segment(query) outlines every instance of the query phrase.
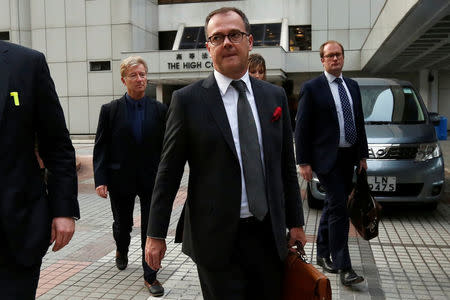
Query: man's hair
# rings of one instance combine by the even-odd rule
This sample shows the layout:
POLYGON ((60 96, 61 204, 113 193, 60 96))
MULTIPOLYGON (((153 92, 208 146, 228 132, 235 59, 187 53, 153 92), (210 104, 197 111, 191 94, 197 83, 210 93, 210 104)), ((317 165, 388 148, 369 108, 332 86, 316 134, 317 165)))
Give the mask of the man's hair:
POLYGON ((206 17, 204 29, 206 38, 207 41, 208 39, 208 35, 207 28, 210 20, 214 15, 219 14, 224 14, 231 11, 237 13, 242 19, 244 23, 246 33, 250 33, 251 29, 250 24, 247 17, 246 16, 240 9, 233 7, 223 7, 213 11, 206 17))
POLYGON ((255 53, 252 54, 250 54, 248 58, 248 68, 251 69, 255 69, 260 66, 261 66, 265 74, 266 70, 266 67, 264 58, 259 54, 255 53))
POLYGON ((126 58, 121 62, 120 69, 120 73, 122 78, 126 77, 127 74, 126 73, 130 67, 133 67, 141 64, 144 66, 146 73, 148 72, 148 68, 147 64, 142 57, 138 56, 131 56, 126 58))
POLYGON ((323 58, 324 56, 324 48, 327 44, 331 44, 334 43, 340 46, 340 47, 342 51, 342 55, 344 58, 344 49, 342 45, 342 44, 337 41, 333 40, 329 40, 327 41, 321 45, 319 51, 320 49, 320 57, 323 58))

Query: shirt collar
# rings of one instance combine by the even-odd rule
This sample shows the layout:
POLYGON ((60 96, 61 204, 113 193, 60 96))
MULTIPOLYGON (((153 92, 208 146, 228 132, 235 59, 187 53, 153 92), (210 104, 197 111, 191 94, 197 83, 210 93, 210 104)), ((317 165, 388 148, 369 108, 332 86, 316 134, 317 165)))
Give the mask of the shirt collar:
MULTIPOLYGON (((230 85, 230 83, 235 80, 225 76, 216 70, 214 70, 214 75, 220 91, 222 97, 225 95, 230 85)), ((241 80, 245 83, 247 91, 251 93, 251 88, 250 90, 251 84, 250 79, 247 71, 241 78, 236 80, 241 80)))
MULTIPOLYGON (((331 74, 326 71, 324 71, 324 75, 326 76, 328 82, 331 84, 337 77, 331 74)), ((340 78, 342 79, 343 82, 343 79, 342 72, 339 77, 340 78)))
POLYGON ((131 98, 127 92, 125 95, 127 103, 131 105, 133 106, 131 107, 137 107, 137 106, 139 102, 143 104, 145 102, 141 101, 146 97, 144 96, 143 98, 135 100, 136 99, 131 98))

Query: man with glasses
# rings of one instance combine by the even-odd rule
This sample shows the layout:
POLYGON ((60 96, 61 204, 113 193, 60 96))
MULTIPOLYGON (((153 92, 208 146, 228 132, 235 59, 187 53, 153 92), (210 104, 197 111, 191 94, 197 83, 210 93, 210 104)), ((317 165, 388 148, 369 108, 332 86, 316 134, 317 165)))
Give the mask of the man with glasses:
MULTIPOLYGON (((139 196, 141 212, 141 247, 144 252, 151 196, 161 153, 162 143, 165 127, 166 106, 146 96, 145 92, 147 85, 147 64, 141 57, 132 56, 123 60, 120 67, 121 79, 127 90, 124 96, 101 107, 96 137, 93 157, 96 192, 100 197, 107 198, 109 191, 112 212, 114 221, 112 226, 114 239, 117 247, 116 256, 116 265, 119 270, 126 269, 128 262, 128 249, 130 242, 130 234, 133 224, 133 211, 136 196, 139 196)), ((145 284, 152 296, 162 296, 165 290, 156 278, 156 271, 149 268, 145 261, 143 252, 142 261, 145 284)))
POLYGON ((286 96, 283 89, 266 82, 249 77, 247 69, 249 52, 252 48, 253 41, 248 20, 243 12, 235 8, 224 7, 211 12, 205 21, 206 45, 214 65, 214 71, 209 77, 174 92, 168 114, 162 157, 152 198, 150 213, 146 251, 146 260, 153 269, 159 269, 166 249, 165 242, 173 203, 187 161, 189 165, 189 177, 188 194, 177 229, 176 241, 183 241, 183 252, 191 257, 197 266, 204 299, 281 299, 282 263, 288 252, 285 230, 290 229, 290 247, 296 240, 307 243, 303 229, 304 219, 295 167, 291 127, 286 96))
POLYGON ((332 273, 339 272, 342 284, 349 286, 363 281, 363 277, 356 274, 352 268, 348 246, 349 218, 347 213, 346 202, 352 187, 352 180, 354 167, 367 169, 368 146, 365 132, 360 90, 358 84, 354 81, 341 75, 344 62, 344 50, 342 45, 335 41, 327 41, 320 48, 320 57, 325 70, 322 75, 305 83, 301 89, 296 122, 295 136, 297 160, 301 176, 308 181, 312 180, 312 170, 316 173, 326 192, 326 197, 318 230, 317 241, 317 264, 323 267, 325 271, 332 273))

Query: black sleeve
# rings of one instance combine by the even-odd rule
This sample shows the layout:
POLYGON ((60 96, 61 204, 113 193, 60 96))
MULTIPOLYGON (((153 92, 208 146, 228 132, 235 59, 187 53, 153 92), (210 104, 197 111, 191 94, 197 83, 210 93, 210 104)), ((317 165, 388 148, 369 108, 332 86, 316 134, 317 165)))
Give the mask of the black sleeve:
POLYGON ((100 112, 96 135, 95 139, 95 143, 93 153, 93 159, 94 175, 95 187, 102 185, 107 185, 107 176, 109 157, 109 148, 111 144, 110 137, 111 135, 109 123, 110 119, 110 107, 113 103, 102 105, 100 112))
POLYGON ((37 56, 36 85, 36 131, 39 144, 39 153, 46 167, 49 171, 48 182, 48 196, 51 212, 53 217, 75 217, 79 218, 79 209, 77 197, 77 179, 75 157, 75 152, 69 136, 61 106, 46 62, 43 54, 39 53, 37 56))
POLYGON ((147 236, 158 238, 166 238, 173 203, 180 184, 187 158, 187 138, 185 132, 186 125, 182 100, 178 92, 174 92, 172 97, 171 104, 167 112, 167 119, 161 159, 159 166, 152 196, 149 220, 147 230, 147 236))

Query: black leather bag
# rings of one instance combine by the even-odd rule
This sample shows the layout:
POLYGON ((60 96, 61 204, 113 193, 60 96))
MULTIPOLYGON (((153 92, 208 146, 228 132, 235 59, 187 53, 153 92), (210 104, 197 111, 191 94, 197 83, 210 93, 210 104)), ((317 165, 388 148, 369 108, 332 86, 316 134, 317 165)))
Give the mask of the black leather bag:
POLYGON ((378 227, 381 216, 382 207, 373 197, 370 192, 369 186, 367 180, 367 173, 363 168, 359 174, 356 168, 357 181, 350 195, 347 203, 347 207, 352 224, 360 235, 366 240, 372 239, 378 235, 378 227))

